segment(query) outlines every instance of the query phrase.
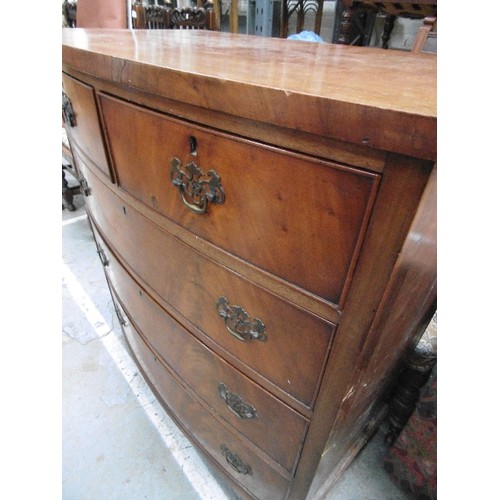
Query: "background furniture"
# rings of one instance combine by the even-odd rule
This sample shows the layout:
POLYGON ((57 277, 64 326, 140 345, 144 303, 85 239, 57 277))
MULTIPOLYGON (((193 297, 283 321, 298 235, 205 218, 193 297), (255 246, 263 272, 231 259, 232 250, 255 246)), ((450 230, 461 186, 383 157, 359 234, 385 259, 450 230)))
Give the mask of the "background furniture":
POLYGON ((77 7, 77 1, 72 1, 64 0, 62 5, 63 23, 63 27, 76 27, 77 7))
POLYGON ((282 0, 281 12, 280 33, 280 38, 287 38, 289 34, 289 20, 295 13, 297 17, 294 33, 300 33, 304 28, 304 23, 306 16, 314 16, 314 32, 318 35, 320 35, 323 6, 323 0, 282 0))
POLYGON ((437 496, 437 365, 434 366, 426 382, 420 391, 420 396, 416 406, 407 423, 386 455, 384 462, 384 467, 396 483, 413 498, 424 500, 435 500, 437 496))
POLYGON ((385 397, 408 352, 415 345, 434 313, 436 294, 435 202, 436 188, 436 58, 409 53, 325 44, 302 44, 276 39, 244 36, 208 31, 144 30, 85 30, 84 37, 67 28, 63 33, 63 84, 78 120, 68 131, 78 169, 86 187, 85 204, 118 318, 139 365, 161 401, 186 434, 223 473, 234 490, 244 498, 303 499, 323 496, 369 437, 387 411, 385 397), (389 74, 394 84, 388 94, 385 81, 389 74))
POLYGON ((141 0, 139 0, 132 5, 132 25, 134 29, 217 29, 215 15, 213 11, 213 3, 209 1, 204 4, 196 8, 179 8, 172 6, 171 2, 166 3, 166 5, 143 5, 141 0))
POLYGON ((418 0, 414 2, 399 2, 395 0, 378 1, 374 0, 337 0, 333 43, 362 46, 369 46, 375 21, 377 14, 385 14, 384 32, 382 38, 382 48, 387 49, 395 20, 399 16, 417 19, 437 16, 437 0, 418 0))
POLYGON ((137 0, 132 6, 132 12, 131 16, 132 22, 132 27, 135 29, 167 29, 169 26, 167 16, 167 7, 162 5, 143 5, 141 0, 137 0))
POLYGON ((389 424, 385 442, 390 445, 384 460, 384 467, 396 483, 413 498, 425 500, 433 500, 437 498, 437 315, 434 315, 418 344, 405 361, 395 390, 391 398, 387 420, 389 424))
POLYGON ((417 345, 404 362, 401 373, 398 378, 396 389, 391 397, 388 415, 388 430, 386 436, 386 442, 392 445, 400 433, 407 423, 415 408, 420 398, 420 392, 422 387, 426 384, 437 361, 437 321, 435 315, 417 345))
POLYGON ((436 42, 437 35, 436 30, 435 32, 437 19, 429 16, 425 18, 423 22, 423 26, 419 29, 418 33, 412 48, 412 52, 431 52, 435 53, 437 50, 437 45, 431 46, 428 47, 428 42, 432 39, 436 42))

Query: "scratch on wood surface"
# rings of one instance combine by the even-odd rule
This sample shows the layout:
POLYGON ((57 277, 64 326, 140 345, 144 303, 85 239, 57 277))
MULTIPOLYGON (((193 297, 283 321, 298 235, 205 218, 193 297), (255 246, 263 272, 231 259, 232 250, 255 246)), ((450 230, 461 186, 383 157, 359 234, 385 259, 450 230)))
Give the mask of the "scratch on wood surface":
POLYGON ((354 394, 355 390, 354 387, 356 386, 352 386, 344 397, 342 401, 342 403, 348 399, 354 394))

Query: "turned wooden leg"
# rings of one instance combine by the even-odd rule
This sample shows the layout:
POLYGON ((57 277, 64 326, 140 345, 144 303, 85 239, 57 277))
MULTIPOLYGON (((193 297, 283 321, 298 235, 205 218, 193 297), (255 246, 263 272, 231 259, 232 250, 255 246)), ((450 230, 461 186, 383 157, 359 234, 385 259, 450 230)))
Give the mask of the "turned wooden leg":
POLYGON ((382 38, 382 48, 384 49, 388 49, 388 42, 389 42, 394 25, 396 17, 397 16, 391 15, 387 15, 385 19, 384 26, 384 28, 382 38))
POLYGON ((339 26, 339 32, 338 43, 348 45, 351 43, 353 37, 352 33, 353 21, 353 8, 345 7, 341 14, 341 18, 339 26))
MULTIPOLYGON (((432 327, 427 329, 414 351, 406 361, 391 401, 387 419, 388 423, 388 430, 384 439, 388 445, 392 445, 411 416, 420 398, 420 390, 428 380, 434 366, 437 361, 437 348, 432 327)), ((436 325, 433 319, 432 326, 436 325)))
POLYGON ((420 371, 411 367, 406 367, 401 374, 399 383, 392 400, 389 412, 387 419, 388 423, 388 430, 384 439, 388 445, 392 445, 409 419, 413 412, 419 399, 420 390, 427 380, 431 371, 420 371))
POLYGON ((68 185, 68 183, 65 177, 65 172, 63 166, 62 173, 62 209, 67 208, 69 212, 77 210, 73 203, 73 193, 71 189, 68 185))

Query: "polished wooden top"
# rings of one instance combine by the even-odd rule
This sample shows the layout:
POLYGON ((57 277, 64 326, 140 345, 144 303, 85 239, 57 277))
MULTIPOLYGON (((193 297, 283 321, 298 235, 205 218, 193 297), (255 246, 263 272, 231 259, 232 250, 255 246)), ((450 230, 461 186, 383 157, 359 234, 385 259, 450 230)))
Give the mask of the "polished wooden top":
POLYGON ((63 28, 62 41, 63 69, 73 68, 85 73, 184 102, 230 114, 318 134, 358 144, 427 159, 436 159, 436 56, 371 48, 317 43, 216 32, 185 30, 99 30, 63 28))

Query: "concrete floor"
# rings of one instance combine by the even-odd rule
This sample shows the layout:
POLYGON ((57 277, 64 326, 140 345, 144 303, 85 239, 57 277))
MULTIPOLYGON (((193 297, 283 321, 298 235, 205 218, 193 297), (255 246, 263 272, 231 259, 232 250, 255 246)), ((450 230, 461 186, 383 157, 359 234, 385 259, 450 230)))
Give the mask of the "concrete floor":
MULTIPOLYGON (((113 309, 100 261, 97 255, 83 205, 83 197, 79 195, 75 197, 76 212, 62 211, 63 314, 62 321, 62 402, 62 499, 67 500, 134 500, 138 499, 161 500, 222 500, 235 498, 218 474, 193 448, 158 404, 131 358, 113 309)), ((328 500, 404 500, 408 498, 391 480, 381 467, 385 449, 380 431, 368 444, 337 483, 328 500)))

